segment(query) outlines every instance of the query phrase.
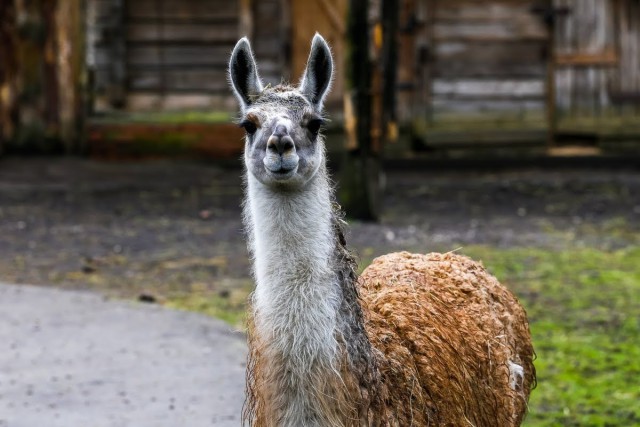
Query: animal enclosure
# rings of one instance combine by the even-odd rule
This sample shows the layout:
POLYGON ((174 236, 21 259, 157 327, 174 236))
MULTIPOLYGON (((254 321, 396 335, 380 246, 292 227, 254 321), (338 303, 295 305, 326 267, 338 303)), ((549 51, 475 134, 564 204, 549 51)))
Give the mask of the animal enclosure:
MULTIPOLYGON (((486 145, 552 147, 578 139, 598 147, 604 142, 621 141, 635 153, 640 128, 640 6, 636 0, 370 0, 368 6, 369 69, 373 74, 373 84, 368 90, 374 100, 374 122, 381 123, 380 117, 392 117, 403 136, 415 143, 412 148, 482 147, 486 145), (393 30, 387 31, 383 6, 399 15, 393 30), (382 41, 391 38, 395 63, 387 64, 382 41), (394 99, 382 108, 382 99, 391 91, 394 99)), ((70 152, 83 146, 85 134, 90 148, 113 135, 116 140, 122 132, 105 130, 100 138, 93 138, 96 117, 113 113, 124 120, 138 113, 151 113, 151 120, 165 122, 153 114, 171 112, 213 112, 219 122, 228 120, 238 106, 226 87, 225 60, 237 38, 248 35, 262 64, 260 71, 266 83, 277 84, 282 79, 296 82, 306 62, 307 41, 318 30, 332 46, 337 68, 332 91, 326 103, 337 133, 343 129, 345 101, 353 92, 353 81, 347 80, 348 31, 351 2, 347 0, 286 1, 282 0, 107 0, 27 2, 5 1, 0 9, 3 60, 0 64, 0 114, 4 140, 18 144, 39 134, 45 145, 61 140, 70 152)), ((388 143, 394 138, 385 125, 373 132, 388 143)), ((188 129, 188 140, 207 145, 188 129)), ((234 150, 226 150, 215 155, 225 156, 234 150)))
MULTIPOLYGON (((604 124, 614 133, 634 122, 640 110, 640 5, 632 0, 493 0, 488 2, 473 0, 405 0, 393 2, 399 13, 395 37, 397 61, 393 86, 396 93, 392 116, 397 117, 402 129, 410 129, 411 137, 428 145, 448 144, 466 140, 472 145, 503 140, 509 145, 549 143, 565 134, 575 135, 578 125, 585 134, 597 134, 604 124)), ((343 100, 348 93, 345 78, 346 29, 350 2, 343 0, 317 0, 302 3, 278 0, 238 1, 92 0, 88 2, 88 66, 95 76, 93 89, 98 110, 121 109, 130 110, 218 109, 232 112, 235 104, 225 86, 225 57, 237 37, 249 34, 262 65, 260 73, 268 84, 297 79, 305 63, 306 41, 318 30, 326 36, 335 53, 338 73, 327 106, 335 120, 341 121, 343 100), (266 21, 277 25, 260 25, 266 21)), ((380 41, 382 36, 382 1, 369 1, 369 29, 372 46, 370 60, 374 75, 372 97, 380 97, 390 66, 383 64, 380 41)))

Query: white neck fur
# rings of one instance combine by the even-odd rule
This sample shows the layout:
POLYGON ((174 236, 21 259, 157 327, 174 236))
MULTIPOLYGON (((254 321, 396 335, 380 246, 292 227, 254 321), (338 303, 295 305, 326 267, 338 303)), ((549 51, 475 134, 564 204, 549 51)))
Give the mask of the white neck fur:
POLYGON ((248 229, 249 246, 253 256, 256 285, 253 301, 255 334, 259 339, 273 388, 270 398, 274 425, 285 426, 334 425, 331 414, 318 413, 318 399, 322 399, 323 385, 332 374, 338 376, 340 351, 336 338, 337 319, 342 295, 334 269, 335 239, 332 223, 332 205, 331 188, 323 166, 305 187, 299 191, 282 192, 266 187, 248 173, 247 184, 247 198, 244 209, 245 224, 248 229))

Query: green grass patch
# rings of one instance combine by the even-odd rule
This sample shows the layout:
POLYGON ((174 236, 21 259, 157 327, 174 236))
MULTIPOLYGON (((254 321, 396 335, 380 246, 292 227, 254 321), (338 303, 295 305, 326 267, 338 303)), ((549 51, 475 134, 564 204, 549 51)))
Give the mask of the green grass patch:
POLYGON ((99 116, 92 117, 90 121, 98 123, 111 123, 115 124, 126 123, 167 124, 198 123, 229 123, 232 119, 232 115, 225 111, 177 111, 175 112, 113 112, 99 116))
POLYGON ((640 248, 635 248, 611 252, 605 252, 587 248, 560 252, 537 249, 520 249, 498 250, 486 247, 468 247, 463 252, 473 258, 482 260, 487 268, 518 295, 527 310, 537 356, 538 386, 532 393, 526 426, 640 426, 640 248))
POLYGON ((171 297, 167 302, 167 306, 178 309, 199 312, 222 320, 237 328, 244 328, 245 312, 246 305, 244 301, 240 302, 231 302, 228 298, 215 294, 186 294, 184 295, 171 297))
POLYGON ((225 293, 201 292, 169 296, 166 305, 169 307, 184 310, 199 312, 222 320, 234 327, 241 330, 245 330, 246 308, 246 302, 250 291, 246 289, 237 289, 225 293))

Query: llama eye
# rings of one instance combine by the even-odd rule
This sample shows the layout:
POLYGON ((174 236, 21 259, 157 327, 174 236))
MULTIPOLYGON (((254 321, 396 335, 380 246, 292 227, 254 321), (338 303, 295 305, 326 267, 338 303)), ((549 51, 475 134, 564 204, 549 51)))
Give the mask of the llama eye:
POLYGON ((320 128, 324 122, 322 119, 314 119, 309 121, 307 125, 307 129, 314 135, 315 135, 319 132, 320 128))
POLYGON ((256 132, 257 128, 257 126, 252 121, 248 120, 244 120, 244 121, 240 123, 240 127, 241 127, 246 131, 248 135, 252 135, 256 132))

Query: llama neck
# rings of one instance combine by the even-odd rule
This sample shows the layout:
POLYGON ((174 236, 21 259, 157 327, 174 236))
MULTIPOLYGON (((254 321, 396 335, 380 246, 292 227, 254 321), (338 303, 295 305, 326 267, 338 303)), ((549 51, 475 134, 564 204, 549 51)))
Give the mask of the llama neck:
MULTIPOLYGON (((279 349, 285 353, 290 353, 295 349, 286 347, 312 345, 317 349, 322 349, 327 357, 334 357, 330 352, 335 350, 334 332, 338 305, 338 286, 332 264, 335 247, 332 225, 331 190, 327 178, 320 173, 302 191, 281 192, 265 187, 249 175, 248 182, 248 199, 245 209, 246 221, 250 231, 250 247, 254 260, 254 273, 257 284, 253 299, 256 325, 262 337, 284 347, 279 349)), ((308 358, 302 358, 301 363, 313 363, 308 358)))
POLYGON ((248 197, 245 206, 245 221, 249 231, 250 247, 254 260, 256 287, 253 297, 253 329, 250 333, 251 350, 260 378, 248 378, 262 384, 257 386, 267 424, 287 426, 344 425, 341 421, 348 411, 353 418, 354 403, 345 397, 348 393, 343 375, 351 359, 363 359, 361 354, 351 356, 352 348, 370 349, 363 326, 354 280, 349 282, 345 291, 345 275, 340 256, 332 204, 332 189, 323 168, 304 189, 298 192, 277 192, 262 185, 249 174, 247 183, 248 197), (363 343, 367 345, 352 346, 352 342, 363 343))

